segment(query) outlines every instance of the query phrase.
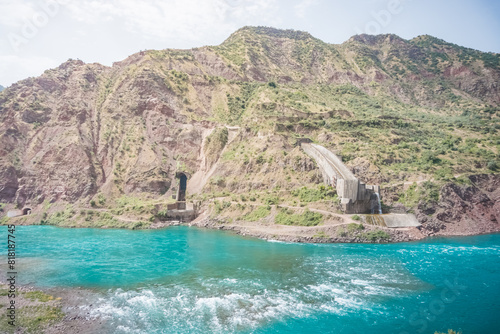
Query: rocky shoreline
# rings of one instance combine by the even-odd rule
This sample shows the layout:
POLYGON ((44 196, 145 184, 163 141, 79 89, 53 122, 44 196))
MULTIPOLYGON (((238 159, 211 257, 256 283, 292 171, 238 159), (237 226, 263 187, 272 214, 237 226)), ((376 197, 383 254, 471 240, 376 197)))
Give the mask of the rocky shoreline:
POLYGON ((364 225, 362 229, 347 231, 345 236, 339 236, 339 230, 344 228, 348 225, 309 227, 298 227, 278 226, 284 233, 277 232, 275 226, 256 224, 241 225, 229 224, 222 219, 214 218, 206 218, 187 224, 189 226, 228 231, 244 236, 254 237, 265 240, 273 240, 285 242, 304 243, 394 243, 415 241, 427 237, 420 233, 418 229, 414 228, 401 230, 375 227, 376 226, 364 225), (369 239, 370 232, 376 232, 381 231, 387 233, 387 237, 369 239))
MULTIPOLYGON (((88 302, 88 297, 90 292, 84 290, 63 288, 43 289, 28 285, 20 285, 16 287, 16 325, 13 327, 7 324, 7 320, 2 313, 0 328, 1 332, 30 333, 58 334, 77 333, 105 333, 106 320, 90 315, 90 312, 81 306, 88 302)), ((0 284, 0 290, 3 296, 8 288, 6 284, 0 284)))

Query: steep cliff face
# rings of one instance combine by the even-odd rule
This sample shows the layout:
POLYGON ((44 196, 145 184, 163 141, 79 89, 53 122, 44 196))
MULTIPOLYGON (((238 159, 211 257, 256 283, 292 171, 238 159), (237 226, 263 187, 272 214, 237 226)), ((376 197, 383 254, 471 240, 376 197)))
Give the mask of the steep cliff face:
POLYGON ((195 167, 205 125, 190 120, 179 111, 180 99, 172 89, 167 87, 168 81, 157 77, 146 68, 133 75, 128 74, 129 67, 106 68, 97 64, 86 65, 79 61, 69 61, 56 69, 47 72, 39 78, 25 80, 10 87, 4 94, 1 101, 2 165, 4 186, 0 194, 0 201, 24 203, 63 200, 71 202, 93 195, 101 189, 105 192, 138 192, 163 193, 169 189, 173 170, 176 165, 174 158, 183 155, 183 162, 195 167))
POLYGON ((484 233, 498 232, 500 225, 500 179, 499 175, 474 175, 469 177, 471 183, 468 185, 447 184, 440 189, 440 201, 432 203, 420 203, 417 210, 417 217, 423 224, 423 231, 429 235, 437 234, 442 235, 470 235, 484 233))
MULTIPOLYGON (((429 179, 444 182, 459 173, 469 175, 495 172, 498 159, 500 56, 463 48, 428 36, 422 36, 408 41, 393 35, 355 36, 341 45, 330 45, 302 32, 248 26, 235 32, 222 45, 188 50, 143 51, 109 67, 70 60, 36 78, 30 78, 14 84, 0 93, 0 202, 33 205, 49 202, 86 202, 100 194, 113 199, 125 194, 169 196, 175 192, 175 173, 180 170, 190 173, 197 184, 189 186, 192 194, 219 196, 224 193, 244 196, 273 189, 284 193, 321 182, 321 177, 314 163, 296 145, 299 138, 307 137, 339 153, 360 179, 368 183, 388 183, 429 179)), ((490 204, 483 204, 475 191, 449 186, 442 190, 443 201, 433 214, 438 221, 460 220, 459 216, 445 217, 447 210, 471 193, 472 207, 496 208, 497 197, 489 194, 490 204)), ((394 199, 388 202, 398 202, 399 193, 393 193, 394 199)))

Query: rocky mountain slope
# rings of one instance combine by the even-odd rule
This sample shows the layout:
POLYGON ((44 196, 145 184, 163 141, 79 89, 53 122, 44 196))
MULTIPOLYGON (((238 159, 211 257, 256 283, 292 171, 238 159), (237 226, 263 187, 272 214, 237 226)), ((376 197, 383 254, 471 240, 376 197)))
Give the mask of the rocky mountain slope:
MULTIPOLYGON (((31 206, 45 212, 53 204, 76 207, 119 207, 134 210, 142 217, 159 213, 157 203, 165 203, 175 191, 175 172, 184 171, 193 176, 188 185, 189 197, 216 207, 220 215, 236 210, 241 217, 258 208, 277 204, 329 206, 321 194, 308 201, 300 197, 302 189, 317 195, 321 178, 315 165, 296 145, 302 138, 307 138, 338 152, 359 178, 370 184, 382 184, 386 209, 400 206, 430 215, 433 226, 454 218, 444 217, 438 208, 432 213, 424 208, 433 202, 445 211, 449 199, 459 196, 474 178, 492 178, 497 182, 500 140, 500 55, 471 50, 428 36, 406 40, 394 35, 357 35, 341 45, 327 44, 304 32, 260 27, 245 27, 234 33, 222 45, 183 50, 150 50, 137 53, 109 67, 70 60, 36 78, 28 78, 12 85, 0 93, 0 201, 7 206, 31 206), (232 198, 219 206, 208 198, 232 198), (151 201, 137 206, 132 202, 145 199, 151 201)), ((499 219, 496 198, 486 216, 499 219)))

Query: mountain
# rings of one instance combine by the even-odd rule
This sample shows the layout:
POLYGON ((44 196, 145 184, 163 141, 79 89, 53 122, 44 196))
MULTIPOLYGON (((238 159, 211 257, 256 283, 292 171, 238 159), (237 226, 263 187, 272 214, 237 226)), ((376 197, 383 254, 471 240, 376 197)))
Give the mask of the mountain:
POLYGON ((5 89, 1 84, 0 87, 0 92, 4 90, 5 89))
MULTIPOLYGON (((129 215, 154 220, 156 203, 163 202, 176 192, 176 171, 189 172, 188 195, 206 205, 214 205, 208 198, 223 197, 242 202, 237 211, 229 202, 215 203, 216 211, 231 219, 231 209, 240 216, 256 206, 277 203, 298 204, 300 189, 309 189, 314 193, 322 179, 315 164, 296 144, 306 137, 337 152, 360 179, 369 184, 382 184, 384 205, 401 206, 436 217, 448 186, 485 188, 472 183, 471 176, 482 175, 495 183, 499 161, 500 55, 464 48, 430 36, 420 36, 409 41, 394 35, 358 35, 339 45, 328 44, 304 32, 263 27, 243 27, 220 45, 183 50, 170 49, 141 51, 110 67, 70 60, 36 78, 19 81, 0 93, 0 202, 37 207, 50 215, 50 206, 61 209, 60 217, 74 217, 75 222, 89 217, 74 210, 91 206, 115 208, 111 216, 129 215), (243 203, 253 198, 252 207, 243 203)), ((484 210, 488 214, 496 202, 484 210)))

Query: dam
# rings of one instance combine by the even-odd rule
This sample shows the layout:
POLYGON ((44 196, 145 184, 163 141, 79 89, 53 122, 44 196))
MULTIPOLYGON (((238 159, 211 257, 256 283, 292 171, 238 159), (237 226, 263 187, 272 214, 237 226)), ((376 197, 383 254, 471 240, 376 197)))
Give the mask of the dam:
POLYGON ((323 176, 324 183, 336 188, 337 193, 341 200, 342 210, 348 214, 381 212, 380 203, 380 187, 377 185, 367 185, 359 180, 342 162, 340 158, 324 147, 316 144, 308 143, 302 143, 301 146, 305 153, 315 160, 318 165, 323 176))
POLYGON ((302 142, 301 146, 305 153, 315 160, 323 176, 324 183, 336 188, 337 193, 341 200, 341 207, 344 213, 349 214, 367 214, 361 218, 365 223, 384 227, 395 228, 419 227, 421 225, 413 214, 382 214, 380 198, 380 187, 377 185, 367 185, 359 180, 343 163, 341 159, 331 151, 320 145, 302 142))

